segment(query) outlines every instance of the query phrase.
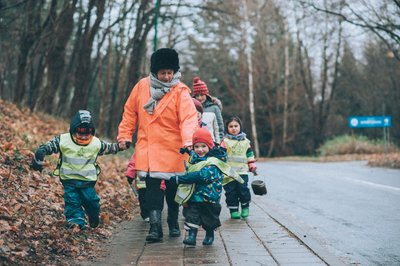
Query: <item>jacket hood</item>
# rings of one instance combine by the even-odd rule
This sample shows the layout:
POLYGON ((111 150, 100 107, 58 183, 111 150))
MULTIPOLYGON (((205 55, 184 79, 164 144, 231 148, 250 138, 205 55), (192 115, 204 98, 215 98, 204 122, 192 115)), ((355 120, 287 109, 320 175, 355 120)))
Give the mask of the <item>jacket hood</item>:
POLYGON ((221 113, 223 108, 222 106, 222 103, 218 98, 210 96, 211 95, 206 95, 206 100, 203 104, 203 106, 204 108, 215 105, 216 106, 220 109, 221 113))
POLYGON ((73 134, 76 132, 76 128, 79 126, 93 129, 92 134, 93 136, 95 133, 95 126, 93 121, 92 116, 90 112, 86 110, 79 110, 74 116, 71 121, 70 126, 70 133, 73 134))

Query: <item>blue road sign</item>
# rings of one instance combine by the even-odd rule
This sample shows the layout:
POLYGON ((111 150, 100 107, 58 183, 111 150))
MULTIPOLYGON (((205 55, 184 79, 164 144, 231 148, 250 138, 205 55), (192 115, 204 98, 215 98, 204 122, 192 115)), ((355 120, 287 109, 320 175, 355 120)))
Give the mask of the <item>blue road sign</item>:
POLYGON ((348 117, 348 124, 350 128, 364 128, 383 127, 391 127, 392 123, 391 119, 392 120, 391 116, 350 116, 352 117, 348 117))

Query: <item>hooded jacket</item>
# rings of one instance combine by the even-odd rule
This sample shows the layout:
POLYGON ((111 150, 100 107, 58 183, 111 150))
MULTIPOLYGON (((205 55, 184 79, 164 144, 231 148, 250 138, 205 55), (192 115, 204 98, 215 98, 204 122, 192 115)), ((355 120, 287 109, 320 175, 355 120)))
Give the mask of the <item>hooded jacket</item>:
POLYGON ((216 118, 216 122, 215 126, 213 121, 213 125, 209 125, 207 124, 211 122, 209 121, 204 121, 204 118, 203 120, 207 125, 209 127, 213 127, 214 135, 214 136, 218 134, 219 138, 214 140, 219 143, 223 139, 224 133, 224 124, 221 112, 222 108, 221 102, 217 99, 213 97, 214 101, 210 98, 212 97, 207 97, 206 101, 203 104, 204 111, 203 116, 203 117, 207 117, 207 113, 214 113, 216 118))
POLYGON ((149 114, 144 108, 150 97, 150 78, 147 77, 140 80, 133 89, 125 105, 122 120, 119 126, 118 133, 118 142, 125 141, 131 142, 133 133, 137 130, 136 155, 136 167, 139 176, 145 176, 149 171, 151 177, 165 179, 169 179, 170 176, 184 172, 184 161, 188 155, 180 154, 179 149, 184 146, 190 146, 192 141, 192 136, 194 132, 198 127, 197 112, 190 96, 190 90, 184 83, 180 82, 175 86, 157 103, 153 114, 149 114))

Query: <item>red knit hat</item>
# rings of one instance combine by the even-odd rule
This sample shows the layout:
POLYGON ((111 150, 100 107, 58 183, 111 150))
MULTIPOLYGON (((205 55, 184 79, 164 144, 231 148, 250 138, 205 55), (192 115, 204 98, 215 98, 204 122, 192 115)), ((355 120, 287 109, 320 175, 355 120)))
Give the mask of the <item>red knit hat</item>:
POLYGON ((201 128, 199 129, 198 129, 194 132, 192 140, 193 145, 197 143, 205 143, 211 150, 214 146, 214 143, 211 135, 209 131, 205 128, 201 128))
POLYGON ((194 98, 192 98, 194 104, 196 108, 196 110, 202 114, 203 114, 204 110, 202 105, 199 101, 194 98))
POLYGON ((209 93, 207 86, 200 78, 201 77, 195 77, 193 80, 193 94, 196 95, 208 95, 209 93))

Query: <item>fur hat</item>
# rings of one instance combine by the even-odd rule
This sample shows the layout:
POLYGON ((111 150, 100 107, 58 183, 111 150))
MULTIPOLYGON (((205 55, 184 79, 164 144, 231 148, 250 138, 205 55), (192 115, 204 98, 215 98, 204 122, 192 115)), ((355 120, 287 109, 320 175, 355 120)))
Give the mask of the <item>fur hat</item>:
POLYGON ((201 77, 195 77, 193 80, 193 95, 209 95, 208 87, 207 86, 200 78, 201 77))
POLYGON ((158 71, 162 69, 172 69, 175 73, 180 69, 179 62, 179 56, 177 52, 173 49, 169 48, 161 48, 154 52, 151 57, 151 64, 150 69, 153 74, 157 74, 158 71))
POLYGON ((194 98, 192 98, 194 104, 196 108, 196 110, 202 114, 203 114, 204 110, 203 106, 202 105, 199 101, 194 98))
POLYGON ((197 143, 205 143, 211 150, 214 146, 214 143, 210 132, 205 128, 199 128, 194 132, 192 140, 193 145, 195 145, 197 143))
POLYGON ((86 110, 79 110, 74 116, 71 121, 70 126, 70 133, 73 134, 77 132, 84 134, 90 134, 94 135, 95 133, 95 126, 90 112, 86 110))

